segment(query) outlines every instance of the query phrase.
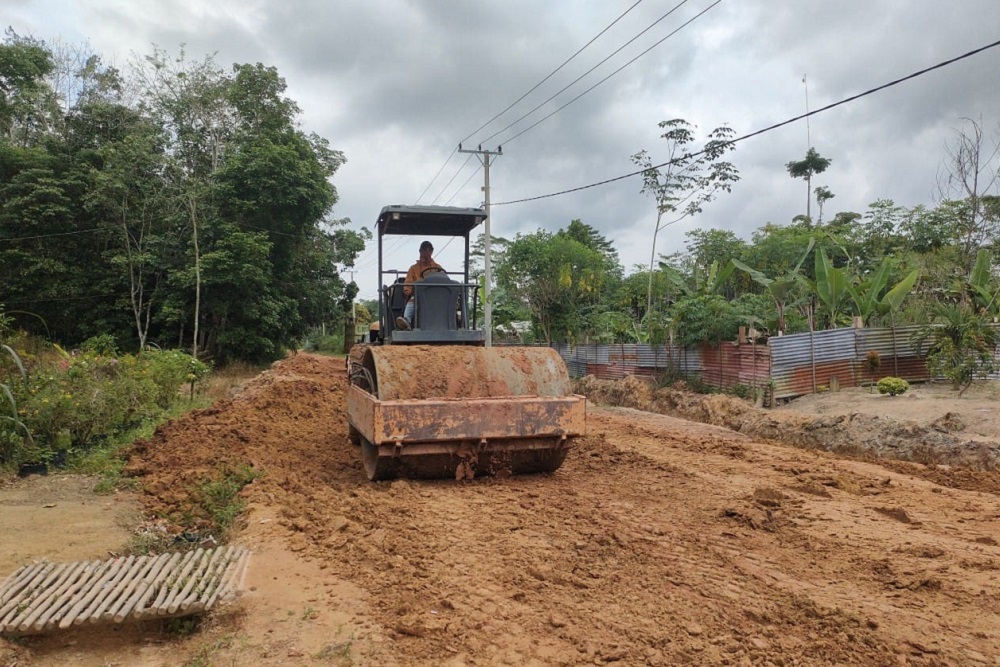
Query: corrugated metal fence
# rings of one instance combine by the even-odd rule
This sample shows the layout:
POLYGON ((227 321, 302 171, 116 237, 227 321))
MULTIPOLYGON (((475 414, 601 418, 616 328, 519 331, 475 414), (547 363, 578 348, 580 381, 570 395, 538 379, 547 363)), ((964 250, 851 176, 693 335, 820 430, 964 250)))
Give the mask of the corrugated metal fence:
POLYGON ((685 348, 670 344, 657 346, 641 344, 554 345, 566 363, 571 377, 591 375, 604 379, 619 379, 628 375, 655 377, 672 374, 683 377, 697 376, 703 381, 714 386, 730 389, 739 384, 750 386, 767 386, 770 375, 770 351, 767 345, 724 343, 716 348, 711 347, 685 348))
MULTIPOLYGON (((835 387, 852 387, 888 376, 900 377, 908 381, 926 381, 930 378, 925 359, 926 349, 919 351, 911 339, 920 326, 905 326, 893 328, 862 329, 850 328, 810 332, 770 338, 766 344, 738 343, 723 343, 717 347, 682 348, 672 344, 657 346, 638 344, 554 345, 564 360, 572 377, 591 375, 604 379, 619 379, 627 375, 655 377, 671 374, 683 377, 695 376, 707 384, 726 389, 742 385, 749 387, 771 387, 770 399, 785 399, 835 387), (872 349, 880 354, 880 368, 871 378, 866 369, 866 357, 872 349)), ((990 379, 1000 379, 1000 373, 993 373, 990 379)), ((1000 358, 1000 349, 994 354, 1000 358)))

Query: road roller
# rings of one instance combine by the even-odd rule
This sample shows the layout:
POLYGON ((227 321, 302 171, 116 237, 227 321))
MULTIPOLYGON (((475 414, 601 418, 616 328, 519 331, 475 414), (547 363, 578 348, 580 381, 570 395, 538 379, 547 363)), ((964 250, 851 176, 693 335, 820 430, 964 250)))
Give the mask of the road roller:
POLYGON ((565 363, 554 349, 540 347, 486 346, 485 331, 477 321, 479 289, 469 276, 470 236, 486 217, 484 209, 434 206, 385 206, 376 221, 380 283, 379 329, 371 342, 352 346, 347 361, 349 380, 347 403, 349 439, 360 448, 364 471, 371 481, 400 477, 470 479, 476 476, 553 472, 561 466, 576 439, 586 433, 586 400, 573 392, 565 363), (419 273, 383 267, 385 236, 414 236, 415 244, 430 237, 463 238, 466 258, 461 271, 448 271, 440 267, 419 273))

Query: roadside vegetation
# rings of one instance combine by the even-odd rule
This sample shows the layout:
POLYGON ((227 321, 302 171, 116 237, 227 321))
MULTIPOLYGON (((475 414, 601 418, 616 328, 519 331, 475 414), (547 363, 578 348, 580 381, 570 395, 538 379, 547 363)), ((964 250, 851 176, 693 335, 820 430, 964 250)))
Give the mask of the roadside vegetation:
POLYGON ((101 472, 114 476, 117 466, 115 455, 121 446, 148 432, 163 419, 196 406, 195 395, 208 376, 211 367, 185 353, 174 350, 147 350, 134 354, 121 354, 111 337, 94 337, 71 351, 12 330, 9 319, 0 309, 0 337, 5 355, 0 361, 0 392, 4 399, 0 415, 0 467, 13 470, 26 465, 74 467, 87 472, 101 472))

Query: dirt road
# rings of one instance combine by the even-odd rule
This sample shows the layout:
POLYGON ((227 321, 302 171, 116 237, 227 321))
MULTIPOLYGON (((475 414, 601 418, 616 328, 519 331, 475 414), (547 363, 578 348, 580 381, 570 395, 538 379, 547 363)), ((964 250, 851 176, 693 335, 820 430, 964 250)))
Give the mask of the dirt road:
MULTIPOLYGON (((345 438, 343 361, 299 354, 286 360, 254 382, 237 398, 168 425, 150 442, 137 449, 130 467, 145 485, 147 510, 177 517, 192 511, 188 488, 221 468, 248 463, 264 474, 243 490, 251 508, 234 540, 255 548, 250 590, 240 610, 209 625, 202 635, 120 664, 178 664, 177 653, 190 657, 211 644, 211 664, 461 665, 1000 665, 1000 498, 991 493, 949 488, 907 472, 909 464, 889 467, 758 441, 725 429, 628 409, 590 407, 589 432, 556 474, 469 482, 365 482, 358 451, 345 438)), ((36 664, 90 664, 83 650, 52 637, 26 643, 36 664)))

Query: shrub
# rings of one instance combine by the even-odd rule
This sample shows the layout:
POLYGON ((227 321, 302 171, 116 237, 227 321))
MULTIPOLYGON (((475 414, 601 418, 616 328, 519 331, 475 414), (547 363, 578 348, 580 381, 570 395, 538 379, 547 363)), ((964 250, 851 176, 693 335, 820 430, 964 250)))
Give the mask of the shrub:
POLYGON ((186 384, 193 386, 208 374, 208 366, 184 353, 176 351, 152 351, 118 357, 102 355, 96 349, 106 349, 114 342, 101 337, 86 351, 40 360, 18 381, 5 384, 5 405, 15 414, 0 420, 0 465, 15 465, 31 461, 49 461, 71 450, 82 452, 146 420, 155 418, 177 401, 180 388, 186 384))
POLYGON ((985 315, 977 312, 967 304, 937 304, 934 308, 936 322, 926 326, 913 337, 919 346, 926 340, 930 340, 927 358, 927 365, 932 377, 945 377, 951 381, 954 389, 962 395, 975 379, 985 377, 999 368, 993 353, 1000 340, 1000 334, 993 328, 985 315))
POLYGON ((901 378, 895 377, 883 377, 877 384, 877 389, 880 394, 888 394, 892 396, 900 395, 906 392, 909 388, 909 383, 901 378))

